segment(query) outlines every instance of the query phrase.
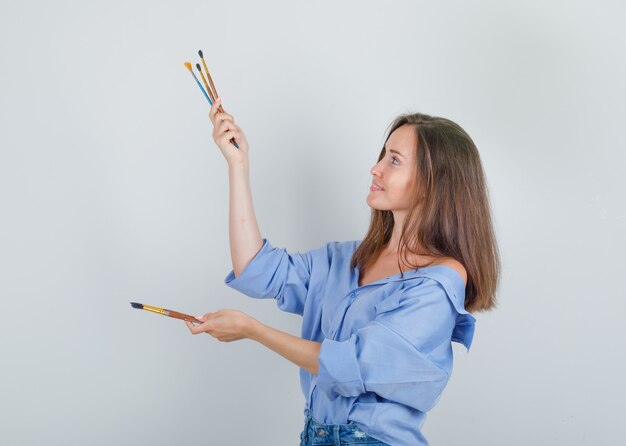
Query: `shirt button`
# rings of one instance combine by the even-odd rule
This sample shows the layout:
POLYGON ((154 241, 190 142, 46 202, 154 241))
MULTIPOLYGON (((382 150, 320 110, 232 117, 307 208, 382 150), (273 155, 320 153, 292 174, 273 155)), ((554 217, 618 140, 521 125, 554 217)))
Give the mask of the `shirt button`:
POLYGON ((355 298, 356 295, 353 291, 350 295, 351 298, 355 298))

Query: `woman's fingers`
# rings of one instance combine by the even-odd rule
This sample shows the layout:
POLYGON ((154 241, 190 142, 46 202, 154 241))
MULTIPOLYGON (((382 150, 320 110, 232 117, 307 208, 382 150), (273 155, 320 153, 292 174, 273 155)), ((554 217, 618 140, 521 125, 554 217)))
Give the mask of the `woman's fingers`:
POLYGON ((214 140, 215 139, 217 139, 224 134, 229 131, 235 131, 237 127, 232 120, 228 119, 226 119, 220 122, 219 125, 214 126, 213 133, 214 140))
POLYGON ((224 120, 215 127, 215 130, 218 135, 223 133, 230 129, 235 130, 237 126, 236 125, 232 120, 224 120))
POLYGON ((237 140, 240 140, 240 132, 239 127, 235 125, 232 121, 224 121, 218 128, 214 129, 214 138, 219 146, 222 143, 230 141, 233 137, 237 140))
POLYGON ((221 104, 221 98, 218 98, 213 104, 209 113, 210 120, 216 125, 220 122, 225 119, 229 119, 234 121, 234 117, 227 113, 223 112, 219 112, 219 108, 221 104))
POLYGON ((221 104, 221 98, 217 98, 212 105, 209 113, 209 117, 211 121, 215 124, 215 118, 221 104))
POLYGON ((244 133, 240 127, 235 124, 235 118, 231 115, 227 113, 218 111, 221 103, 221 98, 218 98, 212 105, 209 116, 213 124, 212 137, 215 142, 218 146, 229 163, 233 162, 233 160, 241 160, 241 155, 236 154, 232 149, 234 148, 232 143, 233 139, 240 150, 239 152, 247 155, 248 151, 247 140, 244 133))
POLYGON ((192 334, 197 334, 205 332, 222 342, 228 342, 243 339, 249 337, 251 328, 250 317, 246 314, 238 310, 225 309, 211 313, 207 313, 203 316, 196 316, 196 318, 203 321, 201 325, 195 326, 190 321, 184 321, 192 334))
POLYGON ((225 112, 221 113, 218 112, 215 117, 215 121, 217 125, 218 124, 223 121, 225 120, 229 120, 233 122, 234 122, 234 117, 231 115, 225 112))
POLYGON ((204 330, 202 329, 202 325, 204 324, 196 325, 195 325, 190 322, 185 320, 186 321, 184 321, 187 326, 192 334, 198 334, 204 332, 204 330))
POLYGON ((238 134, 237 133, 232 131, 228 131, 221 135, 216 138, 215 139, 216 143, 221 147, 227 146, 230 140, 234 138, 235 138, 236 141, 240 139, 238 134))
POLYGON ((192 334, 197 334, 201 333, 206 332, 210 334, 213 328, 211 325, 210 315, 214 313, 207 313, 201 316, 197 316, 195 318, 203 321, 201 324, 195 325, 189 321, 185 320, 184 321, 187 326, 192 334))

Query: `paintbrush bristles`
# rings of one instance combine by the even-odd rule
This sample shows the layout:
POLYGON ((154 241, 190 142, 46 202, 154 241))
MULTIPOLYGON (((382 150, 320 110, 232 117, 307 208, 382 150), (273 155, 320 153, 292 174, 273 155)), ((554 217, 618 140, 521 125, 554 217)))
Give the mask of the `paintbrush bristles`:
POLYGON ((192 68, 191 63, 187 62, 184 63, 184 64, 186 68, 190 71, 192 71, 192 68))

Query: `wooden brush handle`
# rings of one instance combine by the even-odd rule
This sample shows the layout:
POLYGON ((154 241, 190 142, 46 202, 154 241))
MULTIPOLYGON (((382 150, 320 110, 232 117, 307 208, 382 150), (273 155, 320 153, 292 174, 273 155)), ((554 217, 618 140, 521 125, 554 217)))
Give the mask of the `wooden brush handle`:
POLYGON ((165 311, 165 315, 175 318, 185 320, 192 322, 196 322, 201 323, 203 322, 197 319, 193 316, 178 312, 171 310, 163 310, 165 311))

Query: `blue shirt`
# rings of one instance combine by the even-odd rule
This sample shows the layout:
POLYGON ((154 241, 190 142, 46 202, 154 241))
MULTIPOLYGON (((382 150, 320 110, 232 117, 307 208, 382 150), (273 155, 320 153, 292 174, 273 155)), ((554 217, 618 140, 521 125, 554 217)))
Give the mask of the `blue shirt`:
POLYGON ((324 424, 345 424, 352 422, 369 435, 392 445, 429 445, 421 430, 427 412, 436 404, 451 375, 453 360, 452 341, 462 343, 469 352, 474 332, 475 318, 464 309, 465 285, 459 273, 449 266, 435 265, 397 274, 362 286, 358 286, 359 268, 350 269, 351 258, 360 241, 332 242, 304 253, 289 253, 283 248, 274 247, 264 237, 262 247, 237 278, 232 269, 224 280, 226 285, 254 298, 274 298, 279 309, 303 316, 301 338, 322 343, 317 376, 300 368, 300 384, 306 400, 304 412, 324 424))

